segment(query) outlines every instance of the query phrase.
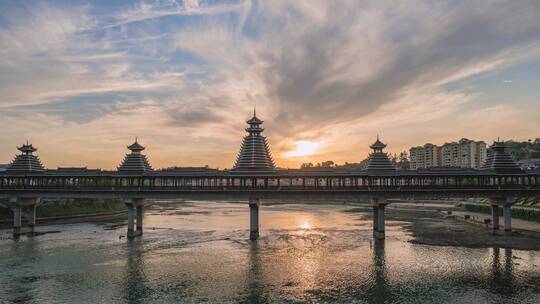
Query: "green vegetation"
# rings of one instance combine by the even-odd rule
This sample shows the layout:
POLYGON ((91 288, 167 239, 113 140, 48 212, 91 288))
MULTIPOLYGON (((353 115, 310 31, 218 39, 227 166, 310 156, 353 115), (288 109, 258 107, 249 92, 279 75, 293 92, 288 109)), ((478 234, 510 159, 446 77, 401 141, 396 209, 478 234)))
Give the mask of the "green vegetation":
MULTIPOLYGON (((519 198, 514 205, 515 206, 520 206, 534 208, 539 208, 540 210, 540 198, 536 198, 532 197, 534 198, 519 198)), ((473 198, 468 200, 469 202, 477 204, 489 204, 489 199, 485 198, 479 198, 481 199, 473 198)))
POLYGON ((53 201, 47 202, 40 206, 36 209, 37 217, 48 217, 69 216, 102 213, 106 213, 125 210, 124 204, 121 200, 115 199, 68 199, 70 200, 53 201))
POLYGON ((540 138, 536 138, 535 140, 530 139, 527 141, 519 142, 511 140, 505 142, 507 149, 508 153, 510 153, 515 160, 518 160, 534 158, 540 158, 540 138))
MULTIPOLYGON (((540 222, 540 209, 525 208, 521 208, 519 205, 512 207, 511 212, 512 218, 522 219, 531 221, 540 222)), ((466 211, 482 213, 487 214, 491 214, 491 205, 481 203, 477 204, 473 204, 465 203, 464 206, 466 211)), ((499 207, 499 214, 502 215, 503 211, 502 207, 499 207)))

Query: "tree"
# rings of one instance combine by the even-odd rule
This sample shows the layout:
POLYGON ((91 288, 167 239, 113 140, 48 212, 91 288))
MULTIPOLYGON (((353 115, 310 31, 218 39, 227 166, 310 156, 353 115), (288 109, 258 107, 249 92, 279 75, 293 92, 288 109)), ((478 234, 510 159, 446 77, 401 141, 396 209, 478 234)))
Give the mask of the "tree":
POLYGON ((505 142, 507 148, 507 152, 512 156, 514 160, 519 160, 533 158, 540 158, 540 138, 536 138, 535 140, 530 139, 527 141, 520 142, 511 140, 505 142))
POLYGON ((304 163, 301 165, 301 169, 310 168, 314 167, 313 166, 313 163, 309 162, 311 163, 304 163))
POLYGON ((397 166, 402 169, 410 169, 410 163, 407 151, 403 151, 399 154, 397 166))
POLYGON ((326 168, 330 168, 334 166, 336 164, 331 160, 327 161, 325 161, 321 163, 321 167, 326 168))

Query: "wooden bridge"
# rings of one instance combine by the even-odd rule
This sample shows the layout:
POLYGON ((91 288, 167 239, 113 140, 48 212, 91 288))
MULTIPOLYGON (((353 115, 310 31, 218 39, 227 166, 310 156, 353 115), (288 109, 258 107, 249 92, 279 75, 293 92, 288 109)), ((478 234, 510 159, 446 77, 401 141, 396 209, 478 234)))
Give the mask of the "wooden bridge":
POLYGON ((383 149, 387 146, 378 139, 370 147, 373 151, 369 156, 365 167, 361 170, 340 170, 333 168, 315 168, 300 170, 285 170, 276 168, 265 137, 260 134, 265 130, 260 125, 264 122, 257 118, 255 111, 252 118, 246 122, 249 126, 233 169, 229 170, 219 170, 204 168, 189 168, 154 170, 142 152, 145 148, 136 141, 128 147, 130 151, 115 171, 92 170, 85 168, 59 168, 55 170, 46 170, 34 153, 37 149, 28 143, 17 148, 23 153, 16 156, 5 172, 0 172, 0 200, 13 210, 14 235, 19 236, 21 229, 21 211, 26 208, 30 235, 34 232, 36 207, 42 199, 75 198, 91 198, 106 197, 124 199, 128 210, 128 236, 141 235, 143 227, 143 208, 147 199, 166 198, 185 198, 194 199, 225 198, 247 199, 250 207, 250 239, 257 239, 259 232, 258 214, 261 199, 299 198, 308 199, 348 199, 369 202, 373 207, 374 231, 376 236, 384 238, 384 207, 394 199, 456 198, 482 197, 491 199, 494 229, 499 229, 499 206, 503 206, 506 231, 511 231, 510 208, 518 197, 540 197, 540 171, 522 171, 507 153, 503 142, 494 142, 490 149, 490 154, 481 170, 458 168, 444 168, 409 170, 396 169, 383 149))
POLYGON ((331 199, 365 201, 372 204, 374 212, 374 231, 377 237, 384 237, 384 207, 394 200, 485 197, 489 198, 493 207, 493 227, 498 230, 499 206, 503 206, 506 230, 511 231, 510 208, 519 197, 540 197, 540 171, 525 171, 502 173, 490 170, 453 169, 440 168, 433 170, 397 170, 390 172, 350 171, 342 170, 276 170, 272 172, 240 172, 205 169, 193 170, 165 170, 134 174, 126 174, 121 172, 80 169, 61 169, 29 174, 0 173, 0 199, 14 211, 14 235, 20 234, 22 209, 28 210, 28 222, 32 234, 35 223, 35 209, 41 200, 68 198, 119 198, 124 200, 128 209, 128 236, 142 235, 143 224, 142 219, 143 206, 148 199, 179 198, 194 199, 247 199, 251 210, 251 239, 258 238, 258 214, 261 199, 331 199))

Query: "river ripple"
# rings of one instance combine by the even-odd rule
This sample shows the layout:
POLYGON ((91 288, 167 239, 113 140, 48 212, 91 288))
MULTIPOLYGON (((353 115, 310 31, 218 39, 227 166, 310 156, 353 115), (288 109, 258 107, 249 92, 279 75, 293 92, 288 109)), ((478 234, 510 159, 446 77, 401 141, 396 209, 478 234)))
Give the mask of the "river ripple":
POLYGON ((493 248, 481 249, 419 245, 408 243, 411 237, 403 227, 406 223, 391 220, 387 221, 387 239, 381 243, 373 241, 369 214, 343 212, 350 207, 326 205, 277 205, 261 207, 261 239, 256 242, 248 242, 248 206, 242 204, 207 202, 199 202, 170 208, 147 210, 145 217, 145 235, 132 241, 124 239, 125 225, 97 224, 93 223, 40 226, 37 231, 61 231, 32 238, 23 237, 17 241, 5 238, 11 233, 8 229, 0 231, 0 303, 127 303, 230 302, 261 303, 275 302, 408 303, 539 303, 540 296, 540 252, 493 248))

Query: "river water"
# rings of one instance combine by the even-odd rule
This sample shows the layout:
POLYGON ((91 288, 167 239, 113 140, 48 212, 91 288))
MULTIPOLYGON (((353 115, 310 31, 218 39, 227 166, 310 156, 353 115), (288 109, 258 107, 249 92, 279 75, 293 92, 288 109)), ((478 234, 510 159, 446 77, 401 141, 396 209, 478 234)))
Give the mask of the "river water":
POLYGON ((385 241, 373 241, 369 213, 345 212, 351 207, 326 205, 263 205, 260 210, 261 238, 255 242, 248 241, 249 210, 247 205, 221 202, 196 202, 147 210, 145 216, 145 235, 127 242, 125 224, 92 223, 38 226, 37 231, 58 231, 31 238, 22 237, 17 241, 10 239, 10 230, 0 230, 0 303, 189 303, 198 302, 221 303, 227 302, 260 303, 278 302, 303 303, 540 303, 540 252, 492 248, 477 249, 410 244, 411 236, 404 228, 408 221, 393 221, 390 210, 385 241))

